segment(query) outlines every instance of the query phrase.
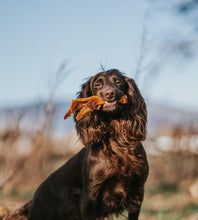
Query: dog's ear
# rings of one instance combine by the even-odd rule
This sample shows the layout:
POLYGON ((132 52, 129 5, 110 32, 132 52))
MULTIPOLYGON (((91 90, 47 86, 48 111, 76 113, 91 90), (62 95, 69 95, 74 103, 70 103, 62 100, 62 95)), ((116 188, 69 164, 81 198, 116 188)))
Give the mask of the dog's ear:
POLYGON ((91 82, 90 83, 91 79, 88 80, 88 81, 81 86, 81 91, 79 93, 78 98, 85 98, 91 96, 92 96, 91 85, 90 86, 91 82))
POLYGON ((128 78, 126 77, 125 79, 128 84, 128 95, 129 95, 133 105, 134 114, 135 113, 139 110, 144 111, 145 109, 145 103, 144 99, 141 94, 134 80, 130 78, 128 78))
POLYGON ((146 137, 146 131, 147 115, 146 104, 134 80, 126 77, 125 79, 128 84, 128 91, 129 99, 131 103, 131 114, 133 118, 133 121, 132 126, 130 129, 132 134, 136 139, 140 140, 144 140, 146 137))
MULTIPOLYGON (((94 130, 92 127, 92 123, 94 123, 93 118, 92 121, 90 117, 91 117, 90 113, 85 115, 86 116, 82 118, 78 121, 76 118, 80 110, 81 109, 74 111, 74 119, 76 123, 76 128, 77 132, 81 139, 81 140, 85 146, 89 146, 91 143, 92 145, 95 140, 96 142, 96 139, 93 132, 94 130)), ((78 98, 84 98, 92 96, 91 86, 91 82, 92 78, 91 77, 88 81, 81 85, 81 90, 78 94, 78 98)))
MULTIPOLYGON (((100 118, 97 114, 93 113, 95 111, 90 112, 78 121, 77 122, 76 117, 80 110, 76 110, 74 113, 74 119, 76 123, 76 128, 77 132, 81 139, 81 140, 85 146, 89 146, 93 144, 94 143, 99 143, 102 137, 105 132, 103 128, 104 127, 100 125, 104 123, 102 123, 100 118)), ((95 76, 91 77, 88 81, 81 86, 81 90, 78 95, 78 98, 84 98, 89 97, 93 95, 93 83, 97 76, 96 74, 95 76)))

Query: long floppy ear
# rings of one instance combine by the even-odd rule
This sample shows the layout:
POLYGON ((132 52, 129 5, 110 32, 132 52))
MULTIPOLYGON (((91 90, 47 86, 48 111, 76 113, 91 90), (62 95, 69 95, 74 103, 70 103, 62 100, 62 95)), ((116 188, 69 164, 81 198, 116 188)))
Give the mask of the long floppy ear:
POLYGON ((90 78, 88 81, 81 86, 81 90, 78 95, 78 98, 83 98, 88 97, 92 95, 92 92, 90 87, 92 86, 90 86, 91 80, 90 78))
POLYGON ((131 103, 131 107, 130 112, 132 116, 133 121, 131 125, 130 131, 131 135, 137 140, 144 140, 146 137, 146 133, 147 115, 146 104, 134 80, 126 77, 125 79, 128 84, 129 87, 128 90, 129 99, 131 103))
MULTIPOLYGON (((79 111, 78 109, 74 114, 74 119, 76 123, 76 129, 79 136, 84 145, 87 146, 91 145, 96 142, 99 142, 101 139, 104 133, 103 128, 101 124, 102 123, 100 119, 95 112, 95 114, 94 115, 93 112, 91 112, 87 114, 77 122, 76 117, 79 111)), ((91 77, 87 82, 82 85, 81 90, 78 95, 78 98, 83 98, 88 97, 93 95, 91 87, 92 87, 92 83, 95 77, 91 77)))

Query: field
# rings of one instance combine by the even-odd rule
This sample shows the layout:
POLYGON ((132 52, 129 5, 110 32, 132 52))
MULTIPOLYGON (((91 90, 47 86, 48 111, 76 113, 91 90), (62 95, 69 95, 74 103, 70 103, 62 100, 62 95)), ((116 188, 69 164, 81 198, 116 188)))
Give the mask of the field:
MULTIPOLYGON (((154 138, 148 137, 147 141, 143 143, 148 156, 150 171, 148 179, 145 188, 145 196, 142 207, 140 217, 141 220, 165 220, 169 219, 174 220, 194 220, 198 219, 198 174, 197 170, 198 164, 198 154, 196 149, 198 143, 196 134, 179 133, 178 135, 172 136, 159 135, 154 138), (164 148, 164 142, 167 148, 164 148)), ((64 138, 56 138, 50 135, 49 128, 52 121, 44 119, 39 129, 32 132, 22 129, 19 125, 19 119, 14 125, 5 127, 1 129, 0 138, 0 217, 9 209, 13 210, 32 198, 34 192, 37 187, 48 175, 59 167, 73 155, 83 147, 78 139, 74 131, 64 138)), ((123 213, 123 216, 112 216, 111 219, 116 220, 122 220, 126 219, 127 213, 123 213)))

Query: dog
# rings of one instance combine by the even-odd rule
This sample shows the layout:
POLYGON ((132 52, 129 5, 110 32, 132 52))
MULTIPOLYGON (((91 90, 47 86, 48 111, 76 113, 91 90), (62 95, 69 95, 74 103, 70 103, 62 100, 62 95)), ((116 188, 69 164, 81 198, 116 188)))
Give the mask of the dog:
POLYGON ((134 80, 127 77, 115 68, 107 71, 98 73, 83 84, 77 98, 83 98, 93 96, 98 96, 107 102, 101 108, 90 112, 77 122, 76 117, 79 111, 78 109, 74 114, 74 119, 76 123, 76 130, 81 140, 85 147, 61 167, 47 178, 37 189, 32 200, 26 204, 27 209, 22 209, 28 220, 99 220, 106 219, 113 214, 120 215, 124 210, 128 211, 128 220, 138 220, 138 218, 144 194, 144 185, 148 175, 149 168, 145 151, 142 145, 141 141, 145 140, 146 136, 147 110, 145 102, 134 80), (128 101, 126 104, 119 103, 118 101, 123 95, 127 95, 128 101))

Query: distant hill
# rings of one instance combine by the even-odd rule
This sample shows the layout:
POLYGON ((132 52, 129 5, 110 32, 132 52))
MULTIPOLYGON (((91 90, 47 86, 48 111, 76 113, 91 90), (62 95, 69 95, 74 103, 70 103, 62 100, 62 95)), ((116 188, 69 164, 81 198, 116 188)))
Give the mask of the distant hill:
MULTIPOLYGON (((159 131, 159 130, 164 124, 174 126, 190 126, 198 129, 198 113, 170 108, 166 106, 161 106, 154 104, 148 104, 148 134, 154 134, 159 131)), ((21 117, 20 125, 25 129, 34 129, 39 127, 42 123, 44 113, 44 109, 45 103, 35 104, 25 106, 8 108, 4 108, 0 109, 0 128, 8 125, 11 126, 21 117)), ((65 112, 69 109, 70 103, 66 103, 60 102, 53 105, 54 119, 52 126, 52 131, 51 129, 52 134, 58 136, 62 136, 67 134, 71 132, 74 128, 74 124, 73 117, 71 117, 65 121, 63 118, 65 112)))
POLYGON ((167 106, 161 106, 154 104, 149 104, 148 107, 148 130, 150 134, 156 133, 163 125, 166 125, 178 127, 182 127, 188 129, 193 129, 198 131, 198 112, 196 112, 172 108, 167 106))

